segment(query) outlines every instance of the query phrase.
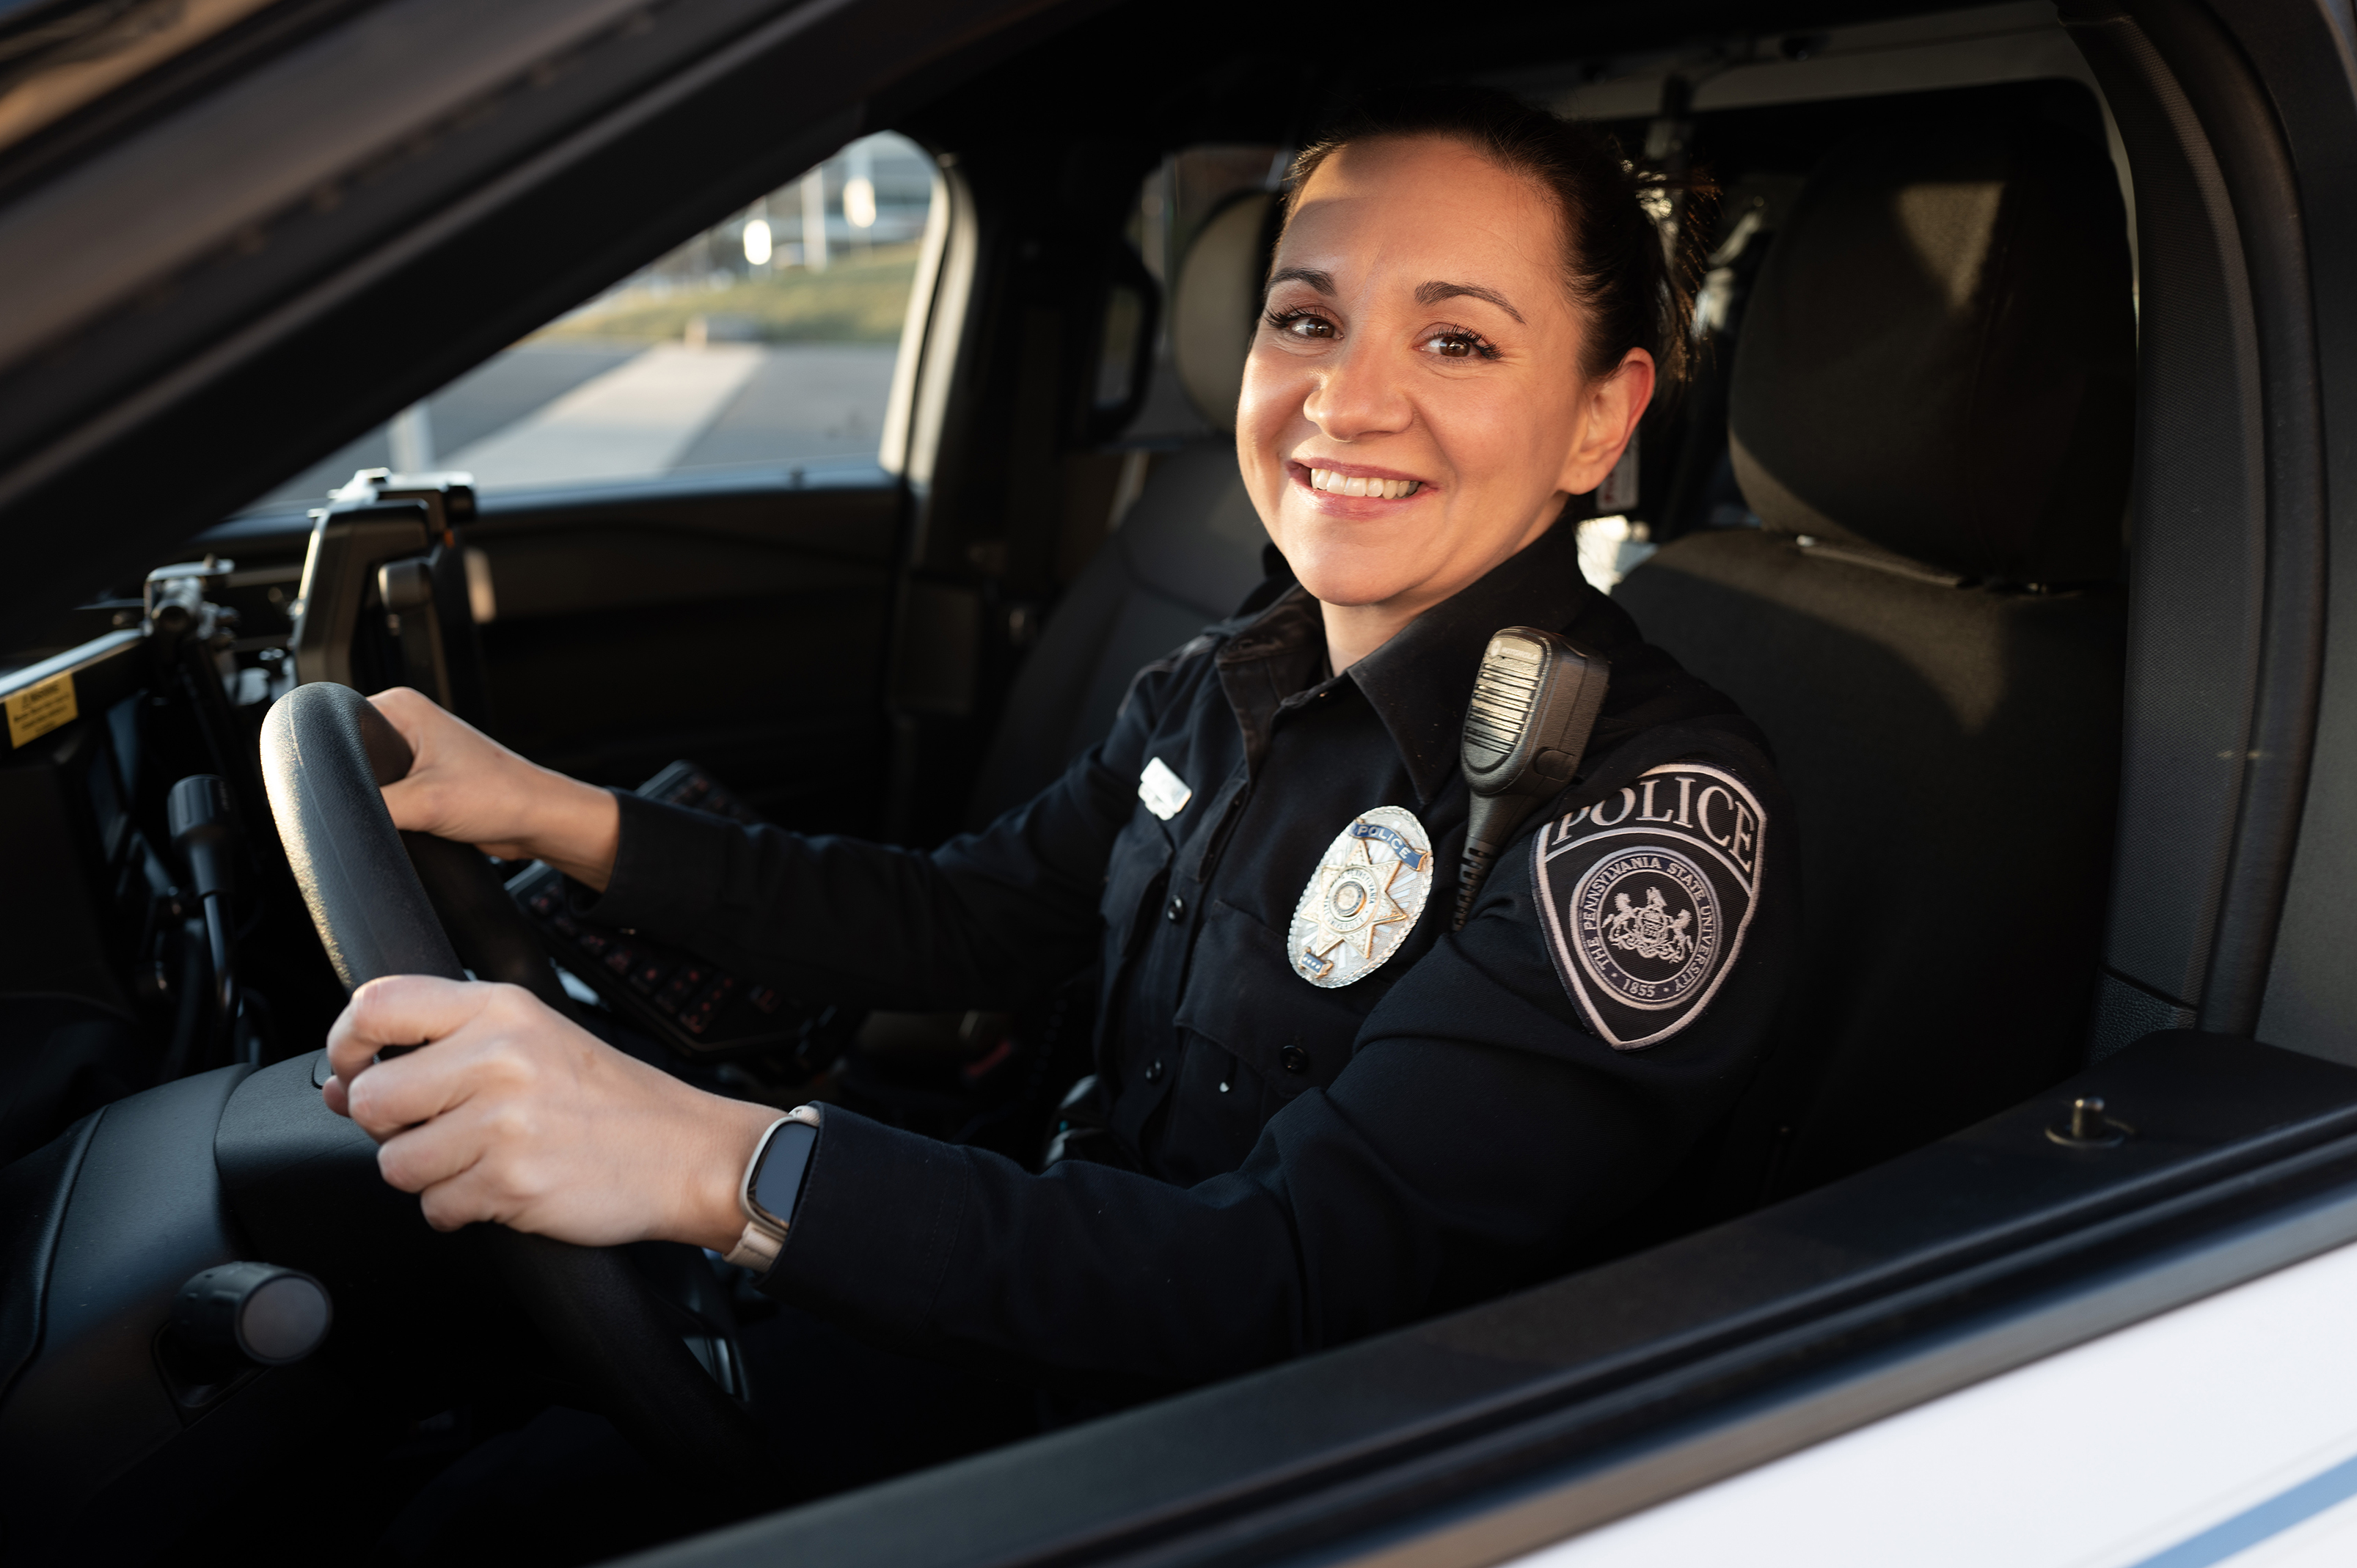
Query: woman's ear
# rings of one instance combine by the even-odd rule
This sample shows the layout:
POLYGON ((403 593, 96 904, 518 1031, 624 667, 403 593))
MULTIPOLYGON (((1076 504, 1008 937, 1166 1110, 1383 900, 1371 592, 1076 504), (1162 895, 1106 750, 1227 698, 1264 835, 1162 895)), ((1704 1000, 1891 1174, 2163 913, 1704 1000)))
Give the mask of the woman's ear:
POLYGON ((1650 352, 1631 348, 1614 370, 1589 381, 1580 394, 1577 417, 1557 489, 1574 496, 1592 492, 1604 481, 1626 448, 1652 399, 1656 381, 1656 366, 1650 352))

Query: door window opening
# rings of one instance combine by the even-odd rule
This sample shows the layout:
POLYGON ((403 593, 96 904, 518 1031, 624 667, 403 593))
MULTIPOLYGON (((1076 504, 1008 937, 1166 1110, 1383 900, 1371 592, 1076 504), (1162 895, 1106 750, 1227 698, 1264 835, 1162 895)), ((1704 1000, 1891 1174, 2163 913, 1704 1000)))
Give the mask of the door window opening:
POLYGON ((467 470, 483 492, 650 480, 675 477, 874 464, 884 431, 894 367, 937 183, 932 160, 909 140, 887 133, 863 138, 543 328, 282 485, 249 510, 276 510, 314 502, 361 467, 467 470))

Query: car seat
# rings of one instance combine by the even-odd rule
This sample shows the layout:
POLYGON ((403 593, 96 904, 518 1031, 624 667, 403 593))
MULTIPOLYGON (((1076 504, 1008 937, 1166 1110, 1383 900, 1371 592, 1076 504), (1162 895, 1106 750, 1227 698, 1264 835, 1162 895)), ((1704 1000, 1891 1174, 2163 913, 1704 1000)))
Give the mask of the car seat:
POLYGON ((2133 440, 2135 323, 2123 202, 2103 148, 1991 123, 1951 124, 1930 138, 1863 140, 1835 152, 1814 174, 1767 257, 1743 328, 1729 397, 1729 452, 1757 528, 1706 531, 1669 542, 1617 590, 1648 638, 1735 698, 1770 738, 1796 811, 1805 930, 1776 1053, 1745 1110, 1757 1198, 1803 1188, 1946 1133, 2029 1096, 2080 1066, 2099 962, 2119 769, 2124 654, 2123 528, 2133 440))
POLYGON ((1155 457, 1144 485, 1121 524, 1063 595, 1014 682, 970 801, 969 823, 978 826, 1045 789, 1077 757, 1107 734, 1135 671, 1233 611, 1267 574, 1262 553, 1267 537, 1243 488, 1232 435, 1239 388, 1259 303, 1272 196, 1254 191, 1215 212, 1187 251, 1169 312, 1173 363, 1189 399, 1215 434, 1155 457))

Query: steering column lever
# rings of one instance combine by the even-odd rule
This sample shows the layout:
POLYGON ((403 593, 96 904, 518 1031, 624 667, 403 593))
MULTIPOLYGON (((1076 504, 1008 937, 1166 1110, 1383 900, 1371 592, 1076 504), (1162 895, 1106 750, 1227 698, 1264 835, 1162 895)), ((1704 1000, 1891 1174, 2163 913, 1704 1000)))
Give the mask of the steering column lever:
POLYGON ((173 1298, 170 1318, 153 1344, 157 1369, 185 1420, 194 1418, 266 1369, 303 1361, 324 1341, 334 1314, 327 1288, 307 1273, 261 1262, 239 1262, 204 1269, 186 1282, 173 1298))
POLYGON ((332 1319, 332 1305, 325 1286, 306 1273, 264 1263, 242 1261, 204 1270, 188 1281, 174 1298, 170 1331, 193 1353, 266 1366, 289 1365, 307 1358, 325 1338, 332 1319))
POLYGON ((167 815, 173 847, 186 868, 206 927, 214 987, 214 1036, 216 1043, 232 1038, 241 1004, 236 982, 232 927, 236 820, 227 780, 216 775, 199 774, 181 779, 167 796, 167 815))

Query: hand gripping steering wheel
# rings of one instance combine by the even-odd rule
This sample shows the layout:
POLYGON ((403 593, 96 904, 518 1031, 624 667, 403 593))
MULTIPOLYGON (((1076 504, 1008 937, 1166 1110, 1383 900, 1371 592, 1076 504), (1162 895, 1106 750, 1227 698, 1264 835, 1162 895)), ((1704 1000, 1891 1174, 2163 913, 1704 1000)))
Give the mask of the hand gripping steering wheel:
MULTIPOLYGON (((486 859, 470 847, 394 828, 380 787, 407 774, 411 748, 388 721, 352 688, 319 682, 297 687, 272 707, 263 725, 262 761, 273 817, 325 950, 348 992, 379 976, 416 972, 463 981, 462 951, 478 976, 523 984, 568 1016, 575 1015, 534 937, 486 859)), ((503 1280, 563 1363, 568 1377, 656 1467, 743 1502, 777 1490, 758 1424, 703 1369, 628 1260, 617 1250, 583 1248, 494 1226, 487 1238, 503 1280)))

